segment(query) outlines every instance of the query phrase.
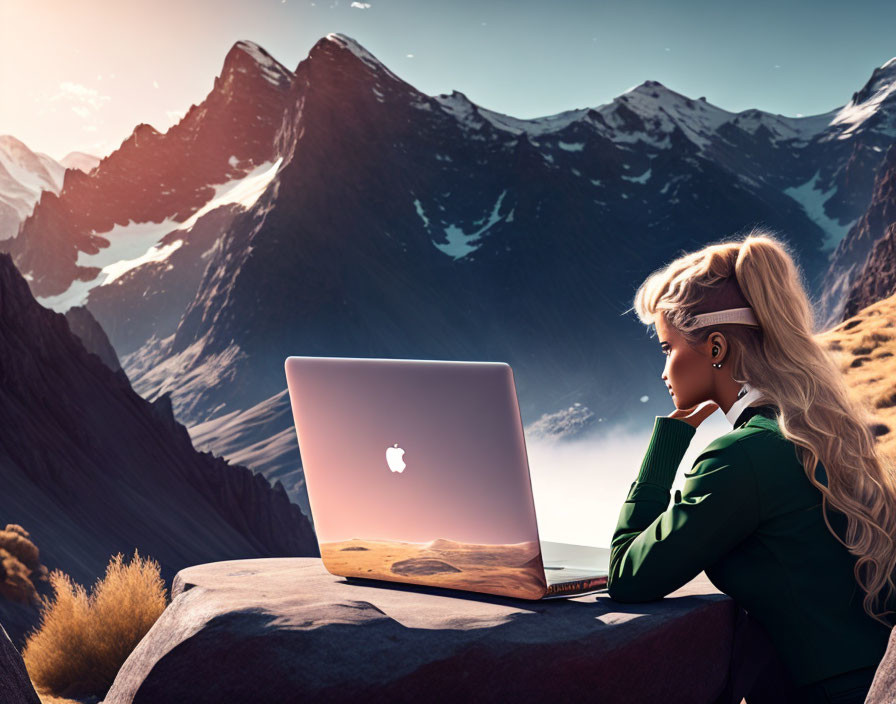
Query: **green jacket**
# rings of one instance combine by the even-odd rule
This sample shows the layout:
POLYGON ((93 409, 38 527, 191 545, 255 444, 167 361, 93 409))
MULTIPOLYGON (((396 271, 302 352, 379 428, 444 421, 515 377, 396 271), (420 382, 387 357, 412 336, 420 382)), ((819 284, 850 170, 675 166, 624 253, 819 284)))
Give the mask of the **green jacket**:
MULTIPOLYGON (((746 407, 735 422, 733 430, 711 442, 698 457, 670 506, 670 491, 678 467, 696 429, 683 420, 658 415, 639 473, 622 507, 612 540, 608 586, 609 597, 622 602, 639 602, 663 598, 704 571, 714 586, 734 599, 764 626, 798 687, 854 669, 879 665, 887 646, 889 629, 866 614, 861 606, 864 594, 853 576, 855 558, 830 532, 822 516, 820 492, 809 482, 792 443, 782 436, 776 422, 774 405, 746 407)), ((828 517, 841 539, 845 537, 846 517, 829 506, 828 517)), ((827 477, 820 463, 815 476, 826 485, 827 477)))

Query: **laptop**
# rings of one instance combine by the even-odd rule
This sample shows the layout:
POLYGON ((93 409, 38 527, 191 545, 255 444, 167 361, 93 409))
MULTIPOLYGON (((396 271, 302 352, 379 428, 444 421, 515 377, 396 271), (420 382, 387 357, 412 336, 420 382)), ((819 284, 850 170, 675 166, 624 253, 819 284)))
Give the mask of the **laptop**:
POLYGON ((330 573, 349 578, 397 582, 485 593, 532 600, 577 596, 606 589, 609 564, 609 549, 539 540, 525 441, 512 369, 507 363, 363 358, 291 356, 285 360, 286 377, 313 522, 323 564, 330 573))

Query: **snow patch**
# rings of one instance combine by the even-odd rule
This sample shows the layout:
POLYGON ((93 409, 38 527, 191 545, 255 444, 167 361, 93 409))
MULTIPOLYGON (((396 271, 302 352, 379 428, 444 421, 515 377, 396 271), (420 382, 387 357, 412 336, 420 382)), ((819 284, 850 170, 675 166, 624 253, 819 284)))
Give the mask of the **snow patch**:
POLYGON ((261 74, 266 80, 274 85, 279 86, 291 79, 292 74, 270 56, 256 43, 249 41, 241 40, 235 45, 239 48, 253 59, 259 67, 261 74))
MULTIPOLYGON (((446 242, 441 244, 432 239, 432 244, 441 251, 457 260, 478 249, 481 245, 480 239, 485 232, 503 219, 499 214, 501 204, 507 192, 506 188, 501 193, 489 214, 480 219, 477 223, 484 223, 479 229, 471 233, 467 233, 459 226, 451 224, 443 228, 446 242)), ((415 199, 414 203, 418 213, 427 228, 429 228, 429 221, 419 200, 415 199)), ((511 222, 513 210, 510 211, 506 221, 511 222)))
POLYGON ((463 93, 455 91, 450 94, 441 94, 433 97, 440 105, 469 129, 479 130, 483 119, 499 130, 515 135, 527 134, 530 138, 559 131, 581 118, 587 111, 586 109, 570 110, 551 116, 529 119, 519 119, 474 105, 463 93))
POLYGON ((201 216, 221 206, 237 203, 247 209, 253 205, 275 177, 283 158, 279 157, 276 161, 261 164, 243 177, 213 186, 215 194, 208 202, 188 219, 180 223, 169 217, 160 222, 129 222, 124 225, 116 225, 110 230, 99 234, 109 241, 110 245, 93 254, 78 252, 77 266, 99 268, 100 272, 94 279, 87 281, 76 280, 60 295, 36 298, 41 305, 63 313, 71 307, 84 304, 93 288, 111 283, 129 271, 146 263, 164 261, 184 243, 181 239, 160 246, 161 239, 175 231, 187 232, 201 216))
POLYGON ((181 352, 170 356, 166 353, 174 339, 174 334, 161 340, 154 336, 140 349, 122 358, 122 365, 136 392, 151 402, 166 392, 171 393, 176 415, 181 418, 183 410, 189 411, 196 398, 211 388, 232 382, 240 361, 247 359, 247 354, 234 343, 218 353, 208 354, 205 339, 199 339, 181 352))
POLYGON ((651 178, 652 168, 648 168, 642 175, 635 177, 630 177, 623 175, 622 179, 632 182, 644 184, 651 178))
POLYGON ((836 186, 832 186, 826 191, 822 191, 817 184, 821 172, 817 169, 812 178, 799 186, 786 188, 782 191, 801 205, 809 218, 818 225, 826 233, 827 237, 821 248, 823 252, 835 248, 846 235, 856 220, 842 224, 826 215, 824 211, 824 204, 836 191, 836 186))
POLYGON ((861 103, 855 103, 853 99, 836 114, 829 124, 842 128, 837 136, 838 140, 846 139, 855 135, 865 122, 879 111, 883 102, 892 95, 896 95, 896 80, 887 83, 883 81, 867 100, 861 103))
POLYGON ((375 71, 381 72, 397 81, 402 80, 392 72, 372 54, 352 38, 342 33, 330 33, 326 35, 326 39, 341 47, 349 51, 366 65, 375 71))
POLYGON ((247 209, 251 207, 264 192, 273 180, 283 160, 282 156, 273 162, 266 162, 258 166, 244 176, 224 183, 213 186, 215 193, 210 200, 187 220, 180 224, 177 229, 189 229, 203 215, 221 206, 236 203, 247 209))
POLYGON ((423 221, 425 227, 429 228, 429 221, 424 211, 421 203, 418 199, 414 199, 414 205, 418 215, 423 221))

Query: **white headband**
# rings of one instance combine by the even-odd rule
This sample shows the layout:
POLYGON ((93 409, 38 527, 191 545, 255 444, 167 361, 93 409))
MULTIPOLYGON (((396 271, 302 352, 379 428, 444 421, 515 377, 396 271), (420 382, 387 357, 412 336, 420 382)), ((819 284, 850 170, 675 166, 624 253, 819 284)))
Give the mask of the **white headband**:
POLYGON ((726 323, 736 323, 759 326, 759 324, 751 308, 749 307, 741 307, 706 313, 695 315, 689 319, 695 323, 691 328, 694 329, 714 325, 726 323))

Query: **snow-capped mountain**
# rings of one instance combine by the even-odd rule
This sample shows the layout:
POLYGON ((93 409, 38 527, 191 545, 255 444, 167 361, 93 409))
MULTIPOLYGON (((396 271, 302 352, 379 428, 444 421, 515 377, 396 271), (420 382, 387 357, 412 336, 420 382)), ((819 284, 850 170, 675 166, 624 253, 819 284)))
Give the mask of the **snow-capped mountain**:
MULTIPOLYGON (((533 120, 519 120, 481 109, 459 93, 428 97, 400 79, 349 37, 333 34, 319 41, 296 70, 276 148, 284 162, 254 206, 234 219, 212 253, 197 294, 170 338, 157 340, 123 362, 143 394, 171 391, 177 413, 191 424, 250 407, 283 390, 281 360, 290 353, 504 359, 515 363, 530 415, 572 395, 599 411, 631 397, 631 378, 642 378, 648 361, 625 348, 638 349, 644 329, 618 317, 628 306, 635 281, 689 242, 705 242, 759 223, 787 233, 816 285, 844 225, 823 207, 840 188, 829 157, 866 148, 882 135, 870 129, 854 129, 842 140, 843 124, 829 125, 842 110, 807 118, 790 118, 753 111, 730 113, 648 81, 604 106, 533 120)), ((840 195, 838 209, 857 219, 849 204, 869 200, 868 193, 840 195)))
POLYGON ((88 173, 101 161, 97 157, 81 152, 72 152, 58 162, 46 154, 32 151, 21 141, 10 135, 0 135, 0 240, 14 238, 23 222, 32 212, 45 191, 58 195, 62 188, 66 170, 70 169, 88 173))
MULTIPOLYGON (((870 79, 835 116, 829 135, 830 142, 854 143, 847 160, 840 170, 842 183, 859 184, 858 190, 872 193, 883 153, 896 141, 896 57, 874 70, 870 79)), ((850 291, 861 276, 864 263, 878 240, 883 238, 890 222, 878 216, 885 200, 878 196, 873 203, 857 199, 862 205, 861 217, 854 220, 848 232, 838 244, 822 284, 822 310, 824 327, 829 327, 843 319, 850 291)))
POLYGON ((123 285, 122 274, 147 261, 161 261, 178 248, 191 249, 192 228, 213 207, 251 197, 236 188, 242 180, 265 174, 277 162, 272 149, 275 131, 281 124, 286 93, 292 74, 252 42, 237 42, 226 56, 221 73, 205 101, 191 107, 178 123, 162 134, 147 124, 138 125, 117 150, 106 157, 88 174, 72 171, 58 195, 48 194, 23 225, 18 238, 0 244, 0 249, 7 248, 41 302, 58 310, 84 303, 92 290, 100 286, 123 285))
POLYGON ((75 151, 68 154, 59 161, 67 169, 76 169, 88 173, 98 166, 101 160, 97 157, 83 152, 75 151))
POLYGON ((10 135, 0 135, 0 239, 15 237, 22 222, 30 215, 43 192, 58 193, 62 186, 64 173, 67 167, 45 154, 32 151, 23 143, 10 135))
MULTIPOLYGON (((172 220, 153 232, 147 214, 121 216, 132 234, 149 227, 136 250, 120 255, 112 248, 125 231, 105 231, 106 256, 77 237, 73 265, 41 271, 42 204, 24 227, 19 257, 48 304, 61 309, 80 298, 71 295, 100 269, 107 285, 90 288, 86 304, 107 331, 137 391, 151 399, 170 394, 177 417, 192 426, 203 447, 262 463, 271 472, 286 472, 275 448, 288 450, 291 419, 276 411, 285 387, 282 362, 289 354, 502 360, 512 364, 527 425, 562 408, 586 408, 588 416, 622 420, 664 412, 668 399, 659 377, 663 360, 634 318, 623 318, 638 283, 656 267, 681 252, 761 224, 781 234, 792 244, 817 299, 831 256, 868 207, 881 160, 891 143, 895 108, 886 92, 893 61, 881 67, 847 105, 817 116, 794 118, 752 110, 733 113, 648 80, 607 104, 527 121, 487 110, 457 92, 430 97, 403 81, 354 40, 338 33, 319 40, 293 73, 282 68, 259 49, 232 48, 224 67, 239 53, 260 79, 250 82, 250 95, 267 79, 263 66, 281 78, 265 87, 268 148, 247 168, 204 180, 219 185, 190 211, 159 210, 154 221, 172 220), (49 294, 77 275, 63 294, 49 294), (244 424, 253 429, 234 441, 244 424)), ((226 111, 241 103, 237 89, 220 99, 221 78, 202 108, 202 124, 224 124, 236 132, 255 122, 258 106, 234 116, 226 111)), ((115 162, 123 169, 172 159, 167 140, 184 122, 164 135, 154 135, 137 162, 123 146, 115 162)), ((157 176, 141 181, 147 203, 160 202, 169 182, 157 176)), ((201 128, 177 131, 179 151, 196 153, 201 128)), ((234 147, 218 145, 205 156, 216 164, 234 147)), ((91 183, 103 176, 103 163, 84 182, 91 183)))

